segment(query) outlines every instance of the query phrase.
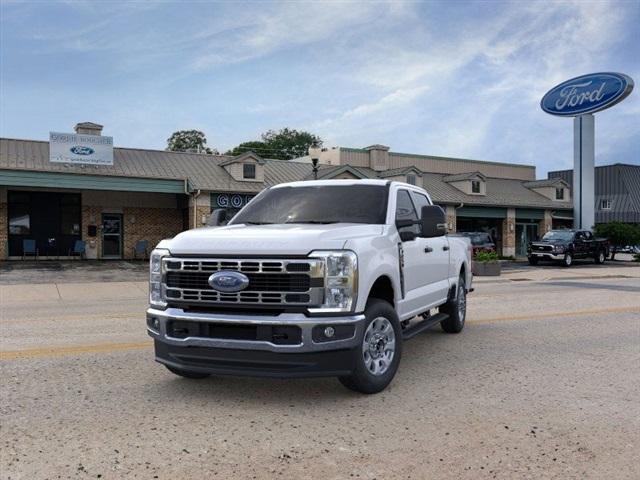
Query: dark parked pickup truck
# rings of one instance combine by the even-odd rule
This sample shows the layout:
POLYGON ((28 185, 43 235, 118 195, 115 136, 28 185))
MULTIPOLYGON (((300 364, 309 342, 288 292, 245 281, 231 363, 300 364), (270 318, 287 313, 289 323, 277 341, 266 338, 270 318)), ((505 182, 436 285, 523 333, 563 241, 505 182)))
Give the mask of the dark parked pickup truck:
POLYGON ((556 261, 567 267, 571 266, 574 259, 592 259, 598 264, 604 263, 608 253, 608 241, 605 239, 595 239, 591 231, 581 230, 553 230, 546 233, 540 241, 531 242, 528 247, 528 259, 530 264, 535 265, 540 261, 545 260, 556 261))

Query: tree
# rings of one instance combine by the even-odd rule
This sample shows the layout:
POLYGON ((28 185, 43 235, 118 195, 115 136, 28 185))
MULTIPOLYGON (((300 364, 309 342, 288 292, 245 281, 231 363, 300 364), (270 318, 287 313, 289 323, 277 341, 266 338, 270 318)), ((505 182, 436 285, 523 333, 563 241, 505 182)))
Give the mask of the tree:
POLYGON ((219 153, 206 145, 207 141, 204 132, 197 130, 181 130, 173 133, 169 139, 167 139, 167 151, 187 152, 191 152, 213 154, 219 153))
POLYGON ((608 239, 611 245, 611 259, 613 260, 618 249, 621 247, 628 245, 635 245, 640 243, 640 226, 636 225, 619 222, 609 222, 611 223, 600 224, 596 225, 594 229, 596 236, 604 237, 608 239))
POLYGON ((265 146, 264 142, 258 141, 250 141, 248 142, 244 142, 230 150, 225 153, 227 155, 237 156, 247 152, 248 151, 252 151, 258 155, 262 157, 271 157, 267 153, 268 151, 265 146))
POLYGON ((232 155, 237 155, 250 150, 263 157, 287 160, 307 155, 310 146, 321 146, 322 142, 321 138, 306 131, 298 131, 294 129, 284 128, 278 131, 270 130, 261 135, 261 141, 255 141, 245 142, 230 150, 225 154, 232 155))

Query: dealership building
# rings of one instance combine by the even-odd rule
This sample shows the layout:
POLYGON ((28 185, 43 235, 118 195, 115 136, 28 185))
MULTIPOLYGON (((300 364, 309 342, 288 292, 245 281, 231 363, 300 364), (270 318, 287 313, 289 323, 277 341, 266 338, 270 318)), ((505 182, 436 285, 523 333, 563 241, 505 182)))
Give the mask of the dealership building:
MULTIPOLYGON (((237 157, 131 148, 114 148, 111 137, 102 137, 102 126, 87 122, 75 125, 76 134, 51 133, 49 141, 0 138, 0 259, 21 259, 26 245, 34 246, 40 258, 66 258, 79 240, 84 243, 87 258, 130 259, 136 257, 135 246, 145 241, 151 248, 162 239, 173 236, 183 230, 203 226, 212 209, 223 207, 236 212, 264 188, 284 182, 313 179, 313 166, 308 158, 287 161, 266 159, 250 152, 237 157)), ((319 179, 338 179, 381 178, 423 185, 434 201, 446 210, 449 231, 487 231, 493 235, 500 253, 506 256, 524 256, 527 242, 554 227, 570 226, 572 221, 571 181, 559 175, 537 181, 535 166, 397 153, 382 145, 373 145, 364 149, 336 148, 323 150, 320 156, 317 175, 319 179)))

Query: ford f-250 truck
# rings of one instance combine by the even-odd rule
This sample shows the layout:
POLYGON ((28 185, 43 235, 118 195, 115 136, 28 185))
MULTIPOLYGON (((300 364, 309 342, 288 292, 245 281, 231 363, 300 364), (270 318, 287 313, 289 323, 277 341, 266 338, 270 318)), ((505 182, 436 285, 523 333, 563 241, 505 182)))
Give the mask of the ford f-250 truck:
POLYGON ((157 245, 150 258, 150 305, 146 315, 148 332, 155 342, 155 359, 177 375, 189 378, 202 378, 212 374, 248 375, 281 377, 336 376, 348 388, 365 393, 381 392, 392 380, 400 362, 403 342, 437 323, 448 333, 459 333, 465 325, 466 297, 472 285, 469 239, 446 237, 445 215, 424 190, 409 184, 379 180, 332 180, 296 182, 274 186, 261 192, 224 227, 205 227, 187 231, 157 245))

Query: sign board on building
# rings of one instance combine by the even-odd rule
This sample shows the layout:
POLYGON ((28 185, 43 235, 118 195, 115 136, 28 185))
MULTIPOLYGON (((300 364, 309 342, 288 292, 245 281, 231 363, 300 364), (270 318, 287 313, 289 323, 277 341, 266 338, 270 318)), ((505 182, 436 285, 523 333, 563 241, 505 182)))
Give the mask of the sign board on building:
POLYGON ((239 209, 245 206, 254 196, 241 193, 211 193, 211 206, 213 209, 218 208, 226 208, 239 209))
POLYGON ((577 116, 596 112, 610 107, 620 102, 630 94, 635 83, 629 76, 623 74, 610 72, 603 72, 584 75, 566 81, 554 87, 545 94, 541 101, 541 108, 547 113, 560 116, 577 116))
POLYGON ((60 163, 101 165, 113 165, 113 138, 106 136, 66 133, 50 132, 49 149, 49 162, 60 163))

